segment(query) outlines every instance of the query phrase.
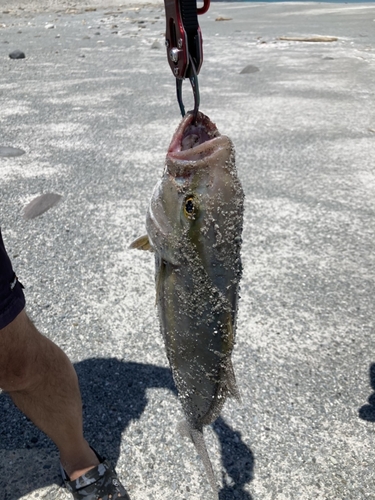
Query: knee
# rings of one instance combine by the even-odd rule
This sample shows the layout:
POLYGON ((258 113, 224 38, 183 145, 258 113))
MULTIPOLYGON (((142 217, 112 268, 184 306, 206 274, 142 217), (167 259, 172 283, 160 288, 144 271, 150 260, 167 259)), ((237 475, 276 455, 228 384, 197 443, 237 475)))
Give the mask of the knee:
POLYGON ((38 364, 40 363, 39 356, 40 356, 39 349, 41 335, 27 318, 26 314, 23 311, 12 323, 0 331, 0 388, 5 391, 9 392, 26 390, 33 385, 38 383, 38 364))

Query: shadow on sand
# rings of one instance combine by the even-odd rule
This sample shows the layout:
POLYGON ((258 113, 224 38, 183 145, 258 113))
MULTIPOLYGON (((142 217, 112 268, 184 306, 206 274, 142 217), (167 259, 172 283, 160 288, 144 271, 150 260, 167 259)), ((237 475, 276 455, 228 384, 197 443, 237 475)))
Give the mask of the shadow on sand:
MULTIPOLYGON (((122 362, 116 359, 103 359, 95 358, 76 363, 75 367, 78 374, 82 394, 85 434, 86 439, 115 465, 119 457, 122 434, 132 420, 140 418, 147 405, 146 390, 152 388, 165 388, 177 394, 169 369, 153 365, 130 362, 122 362)), ((251 500, 251 496, 242 488, 253 479, 254 458, 251 451, 242 440, 239 432, 232 430, 221 416, 212 426, 220 441, 223 466, 230 481, 224 479, 224 486, 220 493, 220 500, 233 499, 251 500)), ((0 451, 5 450, 34 449, 54 452, 55 448, 49 439, 42 433, 17 410, 7 395, 1 393, 0 398, 0 451)), ((18 498, 34 490, 48 485, 42 476, 37 475, 23 484, 17 484, 18 498)), ((0 486, 3 491, 7 489, 5 484, 0 486)), ((50 478, 49 484, 57 481, 50 478)), ((11 500, 16 500, 13 495, 11 500)))
MULTIPOLYGON (((359 410, 359 417, 364 420, 371 422, 375 422, 375 392, 368 398, 368 404, 362 406, 359 410)), ((375 391, 375 363, 371 363, 369 370, 369 375, 371 388, 375 391)))

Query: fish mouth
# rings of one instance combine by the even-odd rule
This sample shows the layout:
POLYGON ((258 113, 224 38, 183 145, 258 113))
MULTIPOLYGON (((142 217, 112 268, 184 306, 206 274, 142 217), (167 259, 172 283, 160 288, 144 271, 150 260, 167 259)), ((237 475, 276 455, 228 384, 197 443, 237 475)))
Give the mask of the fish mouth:
POLYGON ((182 121, 176 131, 173 137, 167 153, 167 159, 174 160, 184 160, 190 162, 205 159, 220 147, 221 143, 228 141, 227 137, 220 134, 216 126, 207 116, 200 112, 198 112, 195 122, 192 114, 187 114, 182 121))

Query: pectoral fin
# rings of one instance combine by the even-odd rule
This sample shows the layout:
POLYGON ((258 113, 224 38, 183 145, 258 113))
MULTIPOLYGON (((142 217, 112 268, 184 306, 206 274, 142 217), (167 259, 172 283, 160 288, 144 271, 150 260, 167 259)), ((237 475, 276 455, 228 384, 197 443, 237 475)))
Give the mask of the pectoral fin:
POLYGON ((153 249, 150 243, 148 235, 147 234, 140 237, 135 240, 130 244, 129 249, 135 249, 147 251, 153 251, 153 249))

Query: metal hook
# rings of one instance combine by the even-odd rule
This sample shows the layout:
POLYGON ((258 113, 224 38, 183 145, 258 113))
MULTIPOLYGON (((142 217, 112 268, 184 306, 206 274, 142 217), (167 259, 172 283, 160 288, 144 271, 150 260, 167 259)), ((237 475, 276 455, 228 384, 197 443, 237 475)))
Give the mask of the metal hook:
POLYGON ((185 108, 182 99, 182 85, 183 79, 177 78, 176 79, 176 88, 177 98, 181 113, 182 117, 186 116, 185 115, 185 108))
MULTIPOLYGON (((194 99, 193 122, 196 121, 200 103, 200 98, 198 78, 195 66, 191 56, 189 58, 190 63, 188 68, 189 78, 193 91, 194 99)), ((176 78, 176 88, 177 98, 181 113, 183 118, 185 115, 185 109, 182 98, 182 85, 183 79, 176 78)))
POLYGON ((199 110, 200 100, 199 86, 198 81, 198 77, 194 63, 191 56, 190 57, 190 66, 192 74, 193 75, 189 75, 189 77, 193 91, 194 99, 193 121, 194 122, 196 122, 197 116, 199 110))

